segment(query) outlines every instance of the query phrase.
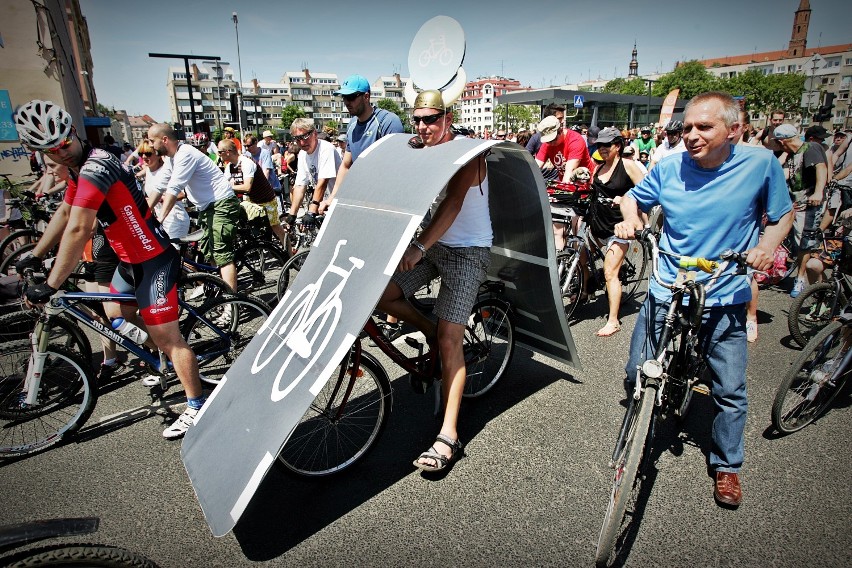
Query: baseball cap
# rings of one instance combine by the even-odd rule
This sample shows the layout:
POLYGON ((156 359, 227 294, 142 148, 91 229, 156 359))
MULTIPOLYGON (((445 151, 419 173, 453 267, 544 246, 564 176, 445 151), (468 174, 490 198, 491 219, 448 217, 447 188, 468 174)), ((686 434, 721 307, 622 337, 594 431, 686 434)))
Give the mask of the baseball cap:
POLYGON ((370 93, 370 84, 363 76, 355 74, 346 78, 340 89, 334 92, 335 95, 348 95, 356 93, 370 93))
POLYGON ((337 136, 337 141, 344 142, 348 141, 347 140, 347 138, 345 134, 341 134, 337 136))
POLYGON ((828 136, 828 132, 825 128, 820 125, 816 125, 808 128, 805 132, 804 136, 806 140, 809 138, 815 138, 824 139, 828 136))
MULTIPOLYGON (((614 127, 607 127, 597 133, 596 142, 607 143, 612 142, 616 138, 621 137, 621 131, 614 127)), ((590 128, 589 136, 591 137, 591 132, 593 127, 590 128)))
POLYGON ((774 131, 772 136, 776 139, 789 139, 798 136, 798 132, 797 128, 790 124, 780 124, 774 131))
POLYGON ((264 138, 269 137, 274 137, 272 132, 268 130, 265 130, 262 134, 263 139, 264 138))
POLYGON ((551 142, 557 137, 560 126, 560 121, 553 115, 546 117, 538 124, 537 129, 541 134, 541 143, 547 143, 551 142))

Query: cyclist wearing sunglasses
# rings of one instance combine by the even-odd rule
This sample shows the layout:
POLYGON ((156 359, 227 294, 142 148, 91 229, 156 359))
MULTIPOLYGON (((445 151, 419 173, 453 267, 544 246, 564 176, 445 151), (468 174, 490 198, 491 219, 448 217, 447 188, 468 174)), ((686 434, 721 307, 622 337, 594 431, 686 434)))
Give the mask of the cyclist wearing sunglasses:
MULTIPOLYGON (((490 262, 490 248, 493 236, 488 201, 488 180, 485 159, 481 154, 456 173, 432 205, 430 223, 405 251, 396 272, 377 305, 380 310, 412 324, 423 332, 432 347, 437 346, 441 359, 442 387, 445 404, 443 422, 436 442, 413 463, 425 472, 443 470, 460 457, 462 449, 457 430, 459 408, 466 378, 463 345, 465 326, 490 262), (437 326, 417 310, 405 299, 439 275, 442 282, 434 312, 438 318, 437 326)), ((414 147, 431 147, 451 141, 456 136, 451 128, 453 115, 444 103, 441 91, 422 91, 415 100, 412 122, 419 136, 411 140, 414 147)))
POLYGON ((294 222, 307 187, 312 188, 312 199, 302 221, 305 226, 314 226, 314 216, 318 213, 321 203, 329 193, 333 192, 341 159, 331 142, 319 139, 313 119, 305 118, 298 118, 293 121, 290 129, 291 135, 300 149, 297 159, 297 171, 290 212, 284 222, 291 227, 294 222))
MULTIPOLYGON (((19 262, 19 275, 27 268, 40 268, 42 258, 58 244, 59 250, 47 281, 27 288, 26 299, 28 304, 45 304, 76 267, 97 221, 121 261, 112 279, 111 288, 114 292, 135 293, 139 310, 150 337, 171 360, 187 395, 187 409, 162 435, 171 439, 181 437, 194 422, 194 418, 206 399, 202 391, 196 357, 181 335, 178 325, 176 281, 180 271, 180 259, 150 208, 130 169, 111 153, 83 144, 77 135, 70 114, 50 101, 33 100, 16 110, 15 123, 21 142, 34 150, 42 150, 53 162, 69 167, 70 175, 64 201, 53 217, 30 257, 19 262)), ((128 321, 136 320, 136 306, 121 305, 122 314, 128 321)))

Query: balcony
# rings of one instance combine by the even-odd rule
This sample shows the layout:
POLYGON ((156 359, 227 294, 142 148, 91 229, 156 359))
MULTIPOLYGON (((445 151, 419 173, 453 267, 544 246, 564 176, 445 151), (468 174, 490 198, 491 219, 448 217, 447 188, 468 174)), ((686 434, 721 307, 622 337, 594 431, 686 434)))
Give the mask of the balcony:
MULTIPOLYGON (((184 106, 180 106, 178 107, 178 111, 182 113, 188 113, 192 112, 190 107, 191 106, 188 105, 184 106)), ((195 112, 198 113, 203 112, 203 106, 201 105, 194 105, 195 112)))

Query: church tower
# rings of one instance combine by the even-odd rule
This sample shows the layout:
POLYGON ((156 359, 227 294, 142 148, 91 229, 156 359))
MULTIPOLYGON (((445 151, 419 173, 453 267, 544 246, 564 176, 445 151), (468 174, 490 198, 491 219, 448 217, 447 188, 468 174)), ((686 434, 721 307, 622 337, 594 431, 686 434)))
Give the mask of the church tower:
POLYGON ((809 23, 811 12, 809 4, 809 0, 801 0, 799 7, 795 14, 792 33, 787 52, 787 57, 801 57, 805 55, 809 23))
POLYGON ((632 53, 632 58, 629 64, 629 70, 628 77, 633 78, 637 77, 638 67, 637 53, 636 42, 634 42, 634 47, 632 53))

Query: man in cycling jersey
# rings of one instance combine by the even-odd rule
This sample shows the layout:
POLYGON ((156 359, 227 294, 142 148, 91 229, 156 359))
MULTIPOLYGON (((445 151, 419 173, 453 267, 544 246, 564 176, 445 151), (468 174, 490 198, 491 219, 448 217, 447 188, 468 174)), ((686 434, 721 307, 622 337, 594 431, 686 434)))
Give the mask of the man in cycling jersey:
MULTIPOLYGON (((445 406, 442 426, 433 446, 413 462, 415 466, 426 471, 440 471, 460 457, 462 449, 457 430, 459 410, 466 377, 463 344, 465 328, 479 289, 490 263, 490 248, 493 238, 488 200, 488 183, 486 163, 483 156, 479 156, 457 171, 432 205, 430 223, 405 251, 391 282, 384 292, 378 304, 379 309, 413 325, 422 331, 433 349, 437 346, 441 359, 442 389, 445 406), (437 326, 406 301, 417 290, 438 276, 442 279, 435 310, 438 320, 437 326)), ((423 91, 415 98, 412 122, 419 136, 414 141, 430 147, 452 141, 455 136, 452 129, 452 112, 445 105, 440 91, 423 91)))
MULTIPOLYGON (((162 435, 170 439, 182 437, 206 400, 202 391, 196 357, 181 335, 178 325, 177 280, 180 270, 180 258, 149 208, 144 195, 130 169, 115 156, 105 150, 95 149, 81 141, 67 111, 49 101, 33 100, 18 109, 15 116, 16 127, 23 143, 35 149, 43 150, 51 160, 69 168, 70 176, 64 200, 33 251, 33 259, 24 259, 21 269, 40 266, 42 258, 58 244, 59 252, 46 282, 27 288, 26 299, 29 304, 45 304, 68 277, 80 261, 86 242, 91 238, 94 225, 98 223, 121 261, 113 277, 111 291, 121 293, 135 293, 139 310, 150 337, 171 360, 187 396, 187 409, 162 435)), ((126 319, 135 319, 136 307, 123 305, 122 312, 126 319)))
MULTIPOLYGON (((739 104, 728 93, 708 92, 694 97, 685 107, 684 138, 688 156, 662 161, 638 184, 623 197, 620 207, 625 220, 615 226, 615 234, 620 238, 630 238, 644 226, 639 210, 648 211, 657 204, 662 206, 665 219, 659 248, 678 254, 716 259, 724 249, 748 251, 747 263, 756 269, 765 270, 772 265, 774 252, 792 225, 792 208, 780 163, 769 153, 751 146, 735 145, 740 133, 739 104), (768 220, 764 234, 759 239, 760 223, 765 212, 768 220)), ((730 265, 726 271, 707 292, 706 307, 700 330, 699 345, 707 363, 715 409, 709 463, 715 475, 714 497, 722 506, 739 506, 742 496, 738 473, 743 463, 747 403, 746 388, 746 303, 751 295, 748 278, 728 275, 736 268, 730 265)), ((671 293, 652 279, 648 298, 641 308, 632 337, 625 384, 629 398, 633 395, 638 366, 653 353, 671 293)), ((660 276, 666 282, 675 281, 678 261, 666 255, 660 255, 660 276)))

